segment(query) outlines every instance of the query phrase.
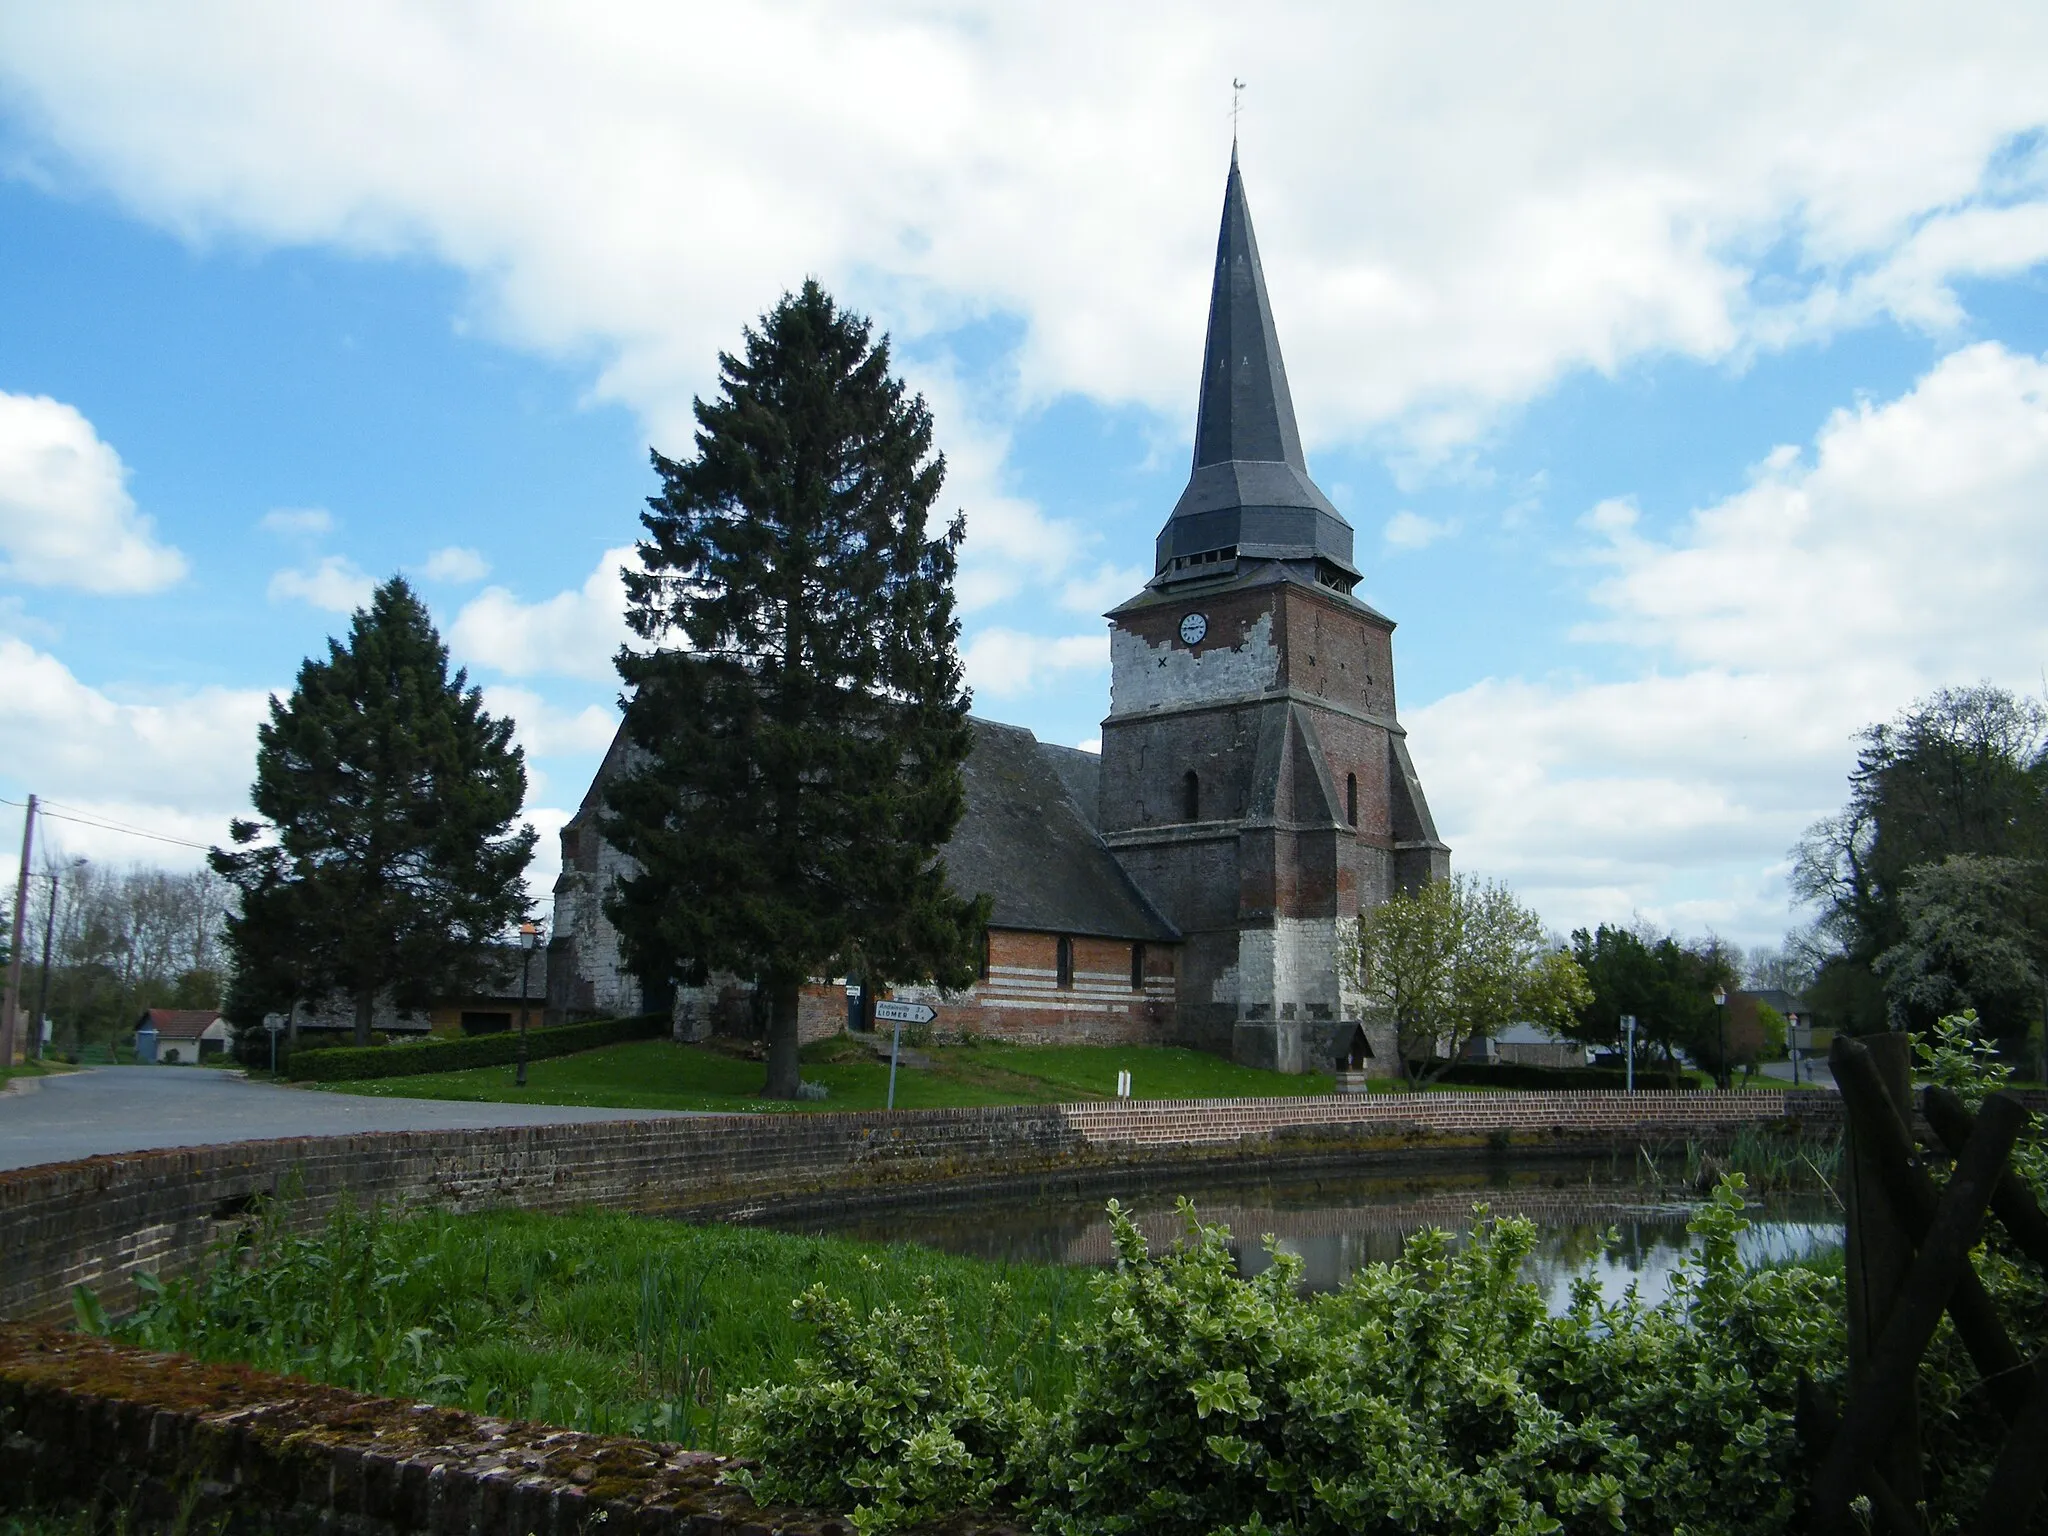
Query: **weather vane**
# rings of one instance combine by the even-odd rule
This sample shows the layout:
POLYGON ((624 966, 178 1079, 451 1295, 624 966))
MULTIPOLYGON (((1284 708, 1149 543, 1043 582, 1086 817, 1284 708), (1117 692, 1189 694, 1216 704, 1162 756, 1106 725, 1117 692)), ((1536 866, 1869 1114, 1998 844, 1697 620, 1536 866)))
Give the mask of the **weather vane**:
POLYGON ((1242 80, 1234 77, 1233 82, 1232 122, 1233 132, 1233 147, 1235 147, 1238 136, 1238 124, 1241 107, 1240 97, 1246 83, 1242 80))

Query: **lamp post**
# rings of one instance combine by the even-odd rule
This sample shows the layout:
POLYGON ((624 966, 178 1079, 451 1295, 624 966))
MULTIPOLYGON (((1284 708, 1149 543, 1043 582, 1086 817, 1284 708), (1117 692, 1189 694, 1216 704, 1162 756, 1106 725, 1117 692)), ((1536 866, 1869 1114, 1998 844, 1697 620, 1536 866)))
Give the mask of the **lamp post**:
POLYGON ((527 1081, 528 982, 532 957, 539 940, 540 930, 538 924, 526 922, 519 926, 518 940, 522 953, 519 1042, 515 1084, 523 1088, 527 1081))
POLYGON ((1724 1091, 1729 1089, 1732 1085, 1729 1061, 1726 1005, 1728 996, 1724 985, 1717 984, 1713 994, 1713 1000, 1719 1012, 1720 1059, 1718 1065, 1718 1086, 1724 1091))

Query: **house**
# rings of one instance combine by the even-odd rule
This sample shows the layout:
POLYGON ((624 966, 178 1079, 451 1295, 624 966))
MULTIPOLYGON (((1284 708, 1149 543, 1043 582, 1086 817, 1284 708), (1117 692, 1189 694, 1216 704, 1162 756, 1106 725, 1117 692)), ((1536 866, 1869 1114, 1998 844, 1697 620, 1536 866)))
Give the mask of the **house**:
MULTIPOLYGON (((963 992, 901 991, 938 1009, 937 1030, 1033 1041, 1139 1041, 1193 1046, 1255 1066, 1294 1072, 1328 1068, 1363 1023, 1378 1061, 1394 1061, 1393 1030, 1348 993, 1338 965, 1345 925, 1392 894, 1448 875, 1450 851, 1437 835, 1395 706, 1392 621, 1358 597, 1353 528, 1309 474, 1236 154, 1232 154, 1217 245, 1189 480, 1155 540, 1153 577, 1108 614, 1112 682, 1099 755, 1041 742, 1022 727, 977 719, 965 772, 966 812, 943 857, 955 893, 992 898, 981 978, 963 992)), ((684 1039, 754 1005, 747 982, 730 976, 671 993, 632 974, 604 906, 609 887, 633 867, 601 834, 607 783, 631 768, 632 745, 619 734, 576 814, 564 825, 549 978, 550 1017, 668 1011, 684 1039)), ((819 977, 805 995, 805 1033, 839 1028, 844 998, 819 977)))
POLYGON ((137 1063, 193 1064, 205 1057, 226 1053, 231 1043, 231 1030, 217 1009, 190 1010, 151 1008, 139 1017, 135 1031, 135 1054, 137 1063))

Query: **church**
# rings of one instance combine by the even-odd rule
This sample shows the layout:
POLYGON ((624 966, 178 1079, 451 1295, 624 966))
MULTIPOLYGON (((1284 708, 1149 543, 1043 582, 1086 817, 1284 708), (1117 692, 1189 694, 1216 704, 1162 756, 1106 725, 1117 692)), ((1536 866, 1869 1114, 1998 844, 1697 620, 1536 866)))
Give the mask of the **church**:
MULTIPOLYGON (((1153 579, 1109 614, 1112 686, 1099 755, 1040 742, 1025 728, 979 720, 965 772, 966 811, 943 856, 954 889, 993 898, 979 981, 963 993, 897 988, 937 1008, 936 1032, 1033 1043, 1178 1043, 1287 1073, 1327 1068, 1361 1012, 1339 977, 1340 931, 1365 907, 1449 873, 1449 850, 1438 837, 1396 713, 1391 620, 1358 598, 1353 528, 1308 474, 1237 157, 1233 149, 1219 231, 1189 481, 1157 537, 1153 579)), ((663 1003, 626 970, 602 898, 625 862, 598 834, 604 786, 627 752, 622 732, 564 831, 548 970, 550 1019, 659 1010, 663 1003)), ((745 982, 714 980, 666 999, 681 1039, 744 1023, 752 1002, 745 982)), ((837 1030, 844 1018, 843 990, 822 977, 805 995, 805 1037, 837 1030)), ((1391 1032, 1366 1021, 1383 1060, 1392 1058, 1391 1032)))

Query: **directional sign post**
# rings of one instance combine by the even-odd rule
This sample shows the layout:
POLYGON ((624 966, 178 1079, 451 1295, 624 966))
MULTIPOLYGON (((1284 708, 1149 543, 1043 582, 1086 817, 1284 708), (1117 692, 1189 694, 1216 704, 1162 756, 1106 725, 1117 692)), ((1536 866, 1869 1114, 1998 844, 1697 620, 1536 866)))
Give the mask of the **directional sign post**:
POLYGON ((929 1023, 936 1018, 935 1010, 926 1004, 880 1001, 875 1006, 875 1015, 878 1020, 888 1020, 894 1023, 890 1061, 890 1072, 886 1107, 892 1109, 902 1027, 904 1023, 929 1023))

